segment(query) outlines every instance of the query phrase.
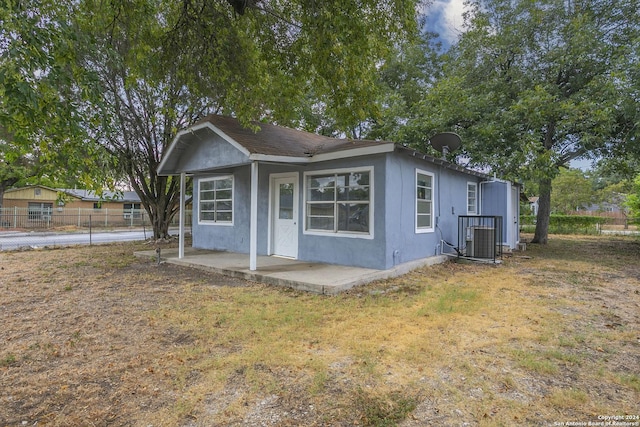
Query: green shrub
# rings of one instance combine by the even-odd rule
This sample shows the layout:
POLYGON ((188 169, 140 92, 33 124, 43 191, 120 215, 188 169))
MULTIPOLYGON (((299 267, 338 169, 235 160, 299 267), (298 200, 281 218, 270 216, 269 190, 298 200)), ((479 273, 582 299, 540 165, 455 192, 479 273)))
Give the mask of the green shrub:
MULTIPOLYGON (((599 234, 601 226, 609 221, 608 217, 577 215, 561 215, 553 214, 550 216, 549 233, 554 234, 599 234)), ((524 215, 520 217, 520 222, 523 232, 532 232, 535 230, 536 218, 534 215, 524 215)))

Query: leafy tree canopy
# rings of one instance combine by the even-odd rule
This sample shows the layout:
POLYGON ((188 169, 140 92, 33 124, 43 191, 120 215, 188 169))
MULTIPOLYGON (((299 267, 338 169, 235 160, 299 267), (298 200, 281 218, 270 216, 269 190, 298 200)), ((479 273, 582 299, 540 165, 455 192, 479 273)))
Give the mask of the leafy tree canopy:
POLYGON ((418 37, 410 40, 393 50, 378 71, 380 114, 369 118, 365 124, 366 130, 366 137, 370 139, 383 139, 405 144, 410 144, 421 138, 415 134, 415 127, 406 126, 408 120, 416 115, 415 111, 426 96, 436 80, 441 74, 442 58, 440 52, 441 45, 436 41, 437 34, 425 32, 418 37))
POLYGON ((264 0, 117 0, 106 2, 95 0, 8 0, 1 9, 0 57, 2 92, 0 125, 11 132, 19 155, 30 155, 40 149, 48 164, 65 165, 68 171, 80 170, 102 187, 107 171, 120 171, 127 175, 153 221, 155 237, 166 236, 168 224, 177 208, 177 183, 170 178, 155 175, 161 156, 177 131, 212 111, 233 114, 248 126, 251 119, 263 119, 313 130, 319 125, 314 112, 321 111, 335 129, 347 131, 366 118, 375 114, 376 85, 375 72, 391 50, 415 33, 417 0, 292 1, 264 0), (102 158, 102 163, 92 170, 92 165, 102 158))
POLYGON ((625 203, 627 208, 629 208, 630 212, 630 216, 636 220, 636 222, 640 222, 640 174, 638 174, 634 180, 632 190, 630 194, 628 195, 625 203))
POLYGON ((578 169, 562 169, 558 175, 554 178, 551 202, 551 208, 552 212, 566 214, 582 209, 595 202, 595 193, 593 189, 592 184, 584 172, 578 169))
POLYGON ((506 2, 499 0, 472 0, 465 18, 466 29, 460 40, 447 55, 443 75, 425 97, 415 115, 408 123, 422 139, 418 144, 426 146, 429 136, 439 131, 457 131, 464 140, 463 154, 475 165, 491 168, 513 177, 538 181, 540 206, 534 241, 544 243, 547 239, 552 180, 571 160, 608 155, 629 142, 636 130, 635 123, 637 101, 634 90, 640 55, 638 32, 640 28, 638 1, 594 0, 565 1, 561 0, 521 0, 506 2))
POLYGON ((282 124, 299 124, 310 101, 334 121, 339 130, 347 131, 368 116, 375 104, 377 68, 393 47, 401 44, 415 33, 417 0, 398 0, 310 1, 306 0, 278 1, 257 0, 243 1, 185 0, 174 4, 173 9, 168 11, 167 36, 171 61, 180 60, 179 69, 199 71, 185 75, 190 84, 196 85, 205 79, 205 86, 225 95, 224 110, 235 112, 242 120, 262 115, 282 124), (238 3, 245 6, 242 16, 238 16, 238 3))

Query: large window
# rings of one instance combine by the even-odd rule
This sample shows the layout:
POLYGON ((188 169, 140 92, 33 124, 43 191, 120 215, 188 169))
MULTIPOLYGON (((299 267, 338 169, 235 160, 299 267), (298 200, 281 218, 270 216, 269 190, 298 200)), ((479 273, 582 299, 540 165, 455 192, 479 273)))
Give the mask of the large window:
POLYGON ((51 216, 53 208, 53 203, 40 203, 28 202, 28 220, 47 220, 51 219, 51 216))
POLYGON ((478 187, 476 183, 467 183, 467 215, 474 215, 478 214, 478 208, 477 199, 478 201, 477 192, 478 187))
POLYGON ((416 170, 416 233, 433 231, 433 180, 434 175, 428 172, 416 170))
POLYGON ((371 200, 372 192, 372 168, 366 169, 317 172, 306 174, 305 179, 305 231, 309 232, 332 233, 348 235, 372 236, 370 225, 373 217, 371 200))
POLYGON ((198 214, 200 223, 233 224, 233 176, 223 176, 199 180, 199 201, 198 214))

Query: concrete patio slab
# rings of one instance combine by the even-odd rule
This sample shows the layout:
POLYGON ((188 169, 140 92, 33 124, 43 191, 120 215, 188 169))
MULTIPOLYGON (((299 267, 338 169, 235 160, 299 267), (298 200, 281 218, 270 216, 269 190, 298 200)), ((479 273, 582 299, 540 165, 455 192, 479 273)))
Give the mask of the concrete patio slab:
MULTIPOLYGON (((270 256, 259 256, 257 262, 257 270, 249 271, 249 255, 237 253, 186 248, 184 258, 178 258, 178 249, 162 249, 161 260, 171 264, 186 266, 198 269, 258 282, 322 294, 335 294, 353 287, 374 281, 400 276, 414 269, 443 262, 450 258, 444 255, 431 257, 402 264, 388 270, 380 270, 327 264, 315 263, 270 256)), ((136 252, 136 256, 157 259, 157 253, 152 250, 136 252)))

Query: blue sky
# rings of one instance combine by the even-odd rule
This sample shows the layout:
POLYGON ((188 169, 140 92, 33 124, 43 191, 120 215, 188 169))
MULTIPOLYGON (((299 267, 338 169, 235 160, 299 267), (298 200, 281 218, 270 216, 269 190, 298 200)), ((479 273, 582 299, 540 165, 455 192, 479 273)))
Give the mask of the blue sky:
POLYGON ((426 7, 423 12, 427 15, 426 30, 440 34, 440 41, 442 42, 444 50, 447 50, 451 44, 455 42, 462 31, 463 23, 462 13, 464 12, 464 7, 463 0, 434 0, 431 4, 426 7))

